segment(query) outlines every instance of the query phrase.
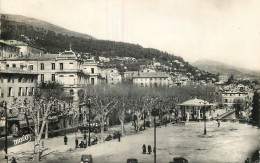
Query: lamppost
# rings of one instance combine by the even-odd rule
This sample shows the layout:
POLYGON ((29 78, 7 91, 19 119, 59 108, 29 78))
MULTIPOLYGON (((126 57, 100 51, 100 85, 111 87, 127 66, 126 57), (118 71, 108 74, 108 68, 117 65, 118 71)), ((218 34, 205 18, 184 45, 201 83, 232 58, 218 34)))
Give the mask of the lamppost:
POLYGON ((156 116, 160 115, 159 114, 159 110, 158 109, 154 107, 152 110, 152 116, 154 116, 154 163, 156 163, 156 116))
POLYGON ((86 103, 86 105, 89 109, 89 126, 88 130, 89 136, 88 142, 88 146, 91 146, 90 139, 90 124, 91 110, 91 101, 89 98, 86 103))
POLYGON ((145 110, 143 115, 144 123, 144 131, 145 129, 146 124, 145 126, 145 124, 146 112, 145 110))
POLYGON ((206 135, 206 101, 204 101, 204 111, 203 109, 204 115, 204 135, 206 135))
POLYGON ((3 101, 2 104, 3 108, 4 106, 5 114, 5 149, 4 147, 5 154, 5 158, 7 161, 8 163, 8 143, 7 139, 8 133, 8 120, 7 109, 7 105, 6 101, 3 101))

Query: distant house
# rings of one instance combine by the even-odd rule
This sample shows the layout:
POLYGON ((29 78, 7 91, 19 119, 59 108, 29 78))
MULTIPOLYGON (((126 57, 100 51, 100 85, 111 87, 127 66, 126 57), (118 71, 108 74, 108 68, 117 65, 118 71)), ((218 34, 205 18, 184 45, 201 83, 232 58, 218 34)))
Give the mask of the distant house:
POLYGON ((8 43, 4 42, 6 41, 1 40, 0 43, 0 59, 4 59, 9 58, 18 57, 20 53, 20 48, 12 45, 8 43))
POLYGON ((102 62, 110 62, 110 59, 105 57, 99 56, 99 60, 102 62))
POLYGON ((29 45, 23 42, 15 40, 7 40, 5 41, 9 44, 17 47, 20 48, 20 52, 19 56, 28 56, 33 55, 42 54, 45 52, 42 49, 35 47, 31 45, 29 45))
POLYGON ((118 84, 122 82, 122 77, 117 69, 113 68, 107 68, 109 69, 105 69, 101 70, 101 76, 105 79, 107 84, 111 85, 118 84))
POLYGON ((133 75, 133 82, 135 85, 149 87, 165 86, 169 86, 169 82, 170 78, 168 74, 160 72, 138 72, 138 73, 133 75))

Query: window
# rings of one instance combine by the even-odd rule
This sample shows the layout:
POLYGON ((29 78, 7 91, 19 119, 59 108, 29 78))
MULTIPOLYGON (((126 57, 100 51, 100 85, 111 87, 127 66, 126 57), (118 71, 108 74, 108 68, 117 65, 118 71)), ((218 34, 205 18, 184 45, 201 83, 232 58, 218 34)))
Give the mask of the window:
POLYGON ((225 103, 228 103, 228 99, 225 99, 225 103))
POLYGON ((44 82, 44 74, 41 74, 41 82, 44 82))
POLYGON ((52 63, 52 70, 55 70, 55 63, 52 63))
POLYGON ((91 84, 94 85, 94 78, 91 78, 91 84))
POLYGON ((8 77, 8 83, 12 82, 11 81, 11 77, 8 77))
POLYGON ((33 70, 33 65, 29 65, 29 70, 33 70))
POLYGON ((59 77, 64 77, 64 75, 59 75, 59 77))
POLYGON ((44 63, 41 63, 41 70, 44 70, 44 63))
POLYGON ((9 87, 8 91, 9 89, 8 94, 9 97, 13 97, 13 88, 11 87, 9 87))
POLYGON ((31 81, 33 84, 34 80, 34 77, 31 77, 31 81))
POLYGON ((9 64, 6 64, 6 67, 9 67, 9 64))
POLYGON ((60 70, 63 70, 63 63, 60 63, 60 70))
POLYGON ((70 95, 74 95, 74 91, 72 90, 70 90, 70 95))
POLYGON ((32 87, 31 90, 31 95, 34 95, 34 87, 32 87))
POLYGON ((25 90, 25 95, 28 96, 29 94, 29 90, 27 86, 25 90))
POLYGON ((94 68, 91 68, 91 73, 94 74, 94 68))
POLYGON ((18 96, 22 96, 22 87, 19 87, 18 96))
POLYGON ((20 68, 23 69, 24 65, 23 67, 23 64, 20 64, 20 68))
POLYGON ((22 77, 20 75, 18 78, 18 79, 19 84, 22 80, 22 77))
POLYGON ((52 74, 52 81, 55 81, 55 74, 52 74))

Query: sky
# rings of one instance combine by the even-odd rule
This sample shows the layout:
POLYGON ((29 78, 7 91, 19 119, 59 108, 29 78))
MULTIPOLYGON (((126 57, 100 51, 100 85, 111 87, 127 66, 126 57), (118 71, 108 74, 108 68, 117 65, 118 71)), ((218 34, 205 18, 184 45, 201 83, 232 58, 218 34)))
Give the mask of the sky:
POLYGON ((230 65, 253 70, 260 70, 260 0, 0 0, 0 5, 1 13, 22 15, 46 21, 65 28, 71 30, 91 35, 98 39, 119 41, 138 44, 144 47, 154 48, 171 53, 175 55, 183 57, 185 61, 192 62, 199 60, 212 60, 225 63, 230 65))

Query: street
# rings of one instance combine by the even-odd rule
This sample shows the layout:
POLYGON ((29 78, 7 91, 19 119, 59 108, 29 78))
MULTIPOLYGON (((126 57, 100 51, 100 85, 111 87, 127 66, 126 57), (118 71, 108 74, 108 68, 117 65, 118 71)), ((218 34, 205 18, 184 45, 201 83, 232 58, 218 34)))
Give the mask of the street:
MULTIPOLYGON (((190 122, 183 126, 168 124, 167 127, 164 126, 157 128, 157 162, 168 162, 173 161, 173 157, 184 157, 189 160, 189 162, 236 162, 242 162, 259 148, 259 139, 260 131, 255 127, 245 124, 222 122, 219 128, 216 124, 211 121, 207 123, 207 136, 203 136, 203 122, 190 122)), ((92 154, 94 162, 102 163, 105 162, 109 163, 112 162, 126 162, 127 158, 137 158, 139 162, 153 162, 153 154, 142 154, 142 145, 144 144, 153 146, 153 127, 136 134, 129 135, 122 137, 121 142, 114 140, 82 149, 75 149, 75 134, 68 135, 69 140, 67 147, 63 143, 63 137, 58 137, 45 141, 45 147, 49 149, 42 155, 49 154, 41 162, 50 162, 49 160, 53 160, 52 162, 80 162, 81 154, 92 154), (65 152, 71 148, 75 151, 65 152)), ((25 151, 33 151, 33 142, 29 143, 14 147, 9 149, 10 155, 16 155, 25 151)), ((127 123, 126 128, 130 129, 131 125, 127 123)), ((18 157, 20 158, 19 162, 23 162, 22 157, 18 157)), ((80 133, 76 135, 81 138, 80 133)))

